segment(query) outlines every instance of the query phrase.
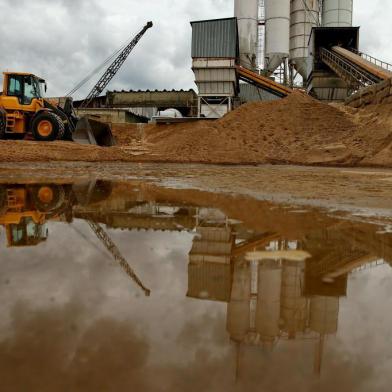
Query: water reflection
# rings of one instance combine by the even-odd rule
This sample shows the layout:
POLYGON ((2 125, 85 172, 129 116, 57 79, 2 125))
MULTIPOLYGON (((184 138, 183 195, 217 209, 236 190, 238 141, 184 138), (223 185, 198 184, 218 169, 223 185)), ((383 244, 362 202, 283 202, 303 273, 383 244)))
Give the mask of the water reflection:
MULTIPOLYGON (((343 221, 329 227, 316 229, 296 239, 275 233, 264 234, 244 232, 242 224, 234 225, 223 222, 214 222, 210 220, 207 224, 197 228, 192 248, 189 254, 188 278, 188 296, 200 299, 227 302, 227 331, 231 340, 237 344, 238 353, 242 345, 260 346, 262 349, 272 351, 281 340, 314 340, 314 370, 318 375, 321 371, 324 344, 326 336, 336 334, 338 330, 339 308, 340 297, 347 296, 347 282, 349 274, 380 266, 387 262, 392 263, 392 239, 390 235, 369 235, 360 224, 354 225, 343 221)), ((240 366, 239 358, 236 366, 240 366)))
MULTIPOLYGON (((105 303, 110 318, 86 329, 65 355, 73 357, 72 366, 63 364, 72 379, 82 367, 88 374, 86 359, 93 368, 100 368, 99 359, 93 352, 95 347, 102 347, 107 332, 114 339, 110 359, 117 363, 118 359, 131 357, 133 348, 142 350, 143 361, 134 365, 139 369, 144 369, 136 384, 128 376, 135 377, 132 361, 126 371, 120 365, 122 382, 116 384, 117 390, 137 386, 144 390, 256 390, 267 385, 268 374, 275 378, 274 390, 317 390, 321 386, 310 377, 326 375, 325 386, 346 390, 339 382, 348 375, 330 376, 335 370, 333 363, 341 363, 343 372, 354 369, 350 389, 361 371, 371 364, 341 362, 341 355, 349 357, 349 349, 340 354, 335 339, 339 334, 341 319, 349 316, 349 305, 355 307, 355 301, 373 306, 389 298, 370 298, 356 289, 357 296, 349 297, 350 277, 372 276, 372 271, 382 271, 381 276, 392 276, 389 267, 392 262, 392 236, 377 225, 359 222, 348 216, 338 218, 312 210, 299 211, 292 207, 275 205, 246 198, 186 190, 166 189, 140 182, 114 183, 94 181, 48 184, 43 181, 26 184, 0 184, 0 220, 8 250, 2 253, 2 275, 11 281, 14 274, 5 268, 21 255, 32 255, 49 270, 45 260, 50 253, 49 243, 61 244, 67 228, 71 228, 85 245, 72 242, 74 259, 80 263, 86 256, 77 250, 95 246, 95 251, 107 251, 102 257, 115 259, 132 285, 132 293, 151 294, 149 298, 131 295, 120 283, 114 295, 109 274, 98 277, 95 266, 88 274, 96 274, 93 281, 104 282, 98 302, 105 303), (202 385, 176 379, 180 364, 193 361, 191 350, 182 350, 192 345, 200 356, 207 355, 185 373, 204 377, 202 385), (219 363, 217 374, 231 376, 221 384, 211 384, 209 373, 219 363), (131 336, 129 348, 122 340, 111 335, 117 329, 131 336), (162 375, 160 388, 149 379, 150 373, 162 375), (113 320, 120 316, 127 320, 128 314, 131 319, 116 325, 113 320), (150 330, 152 324, 162 327, 162 331, 150 330), (295 378, 296 369, 301 369, 302 379, 295 378), (62 229, 58 231, 48 223, 58 223, 62 229), (168 383, 167 367, 174 370, 168 383), (280 371, 284 372, 286 379, 276 378, 280 371), (168 263, 163 274, 161 263, 168 263), (326 359, 326 351, 335 355, 326 359), (182 236, 168 238, 175 232, 182 236), (187 278, 180 272, 187 268, 187 278), (156 256, 148 252, 157 248, 156 256), (154 267, 148 262, 155 257, 154 267), (141 335, 134 331, 138 324, 141 335), (342 310, 342 301, 349 301, 342 310), (135 253, 141 258, 135 263, 135 253)), ((82 310, 89 314, 89 319, 96 319, 99 313, 96 308, 86 309, 85 297, 90 295, 91 286, 71 287, 69 296, 77 305, 65 305, 66 319, 73 320, 72 330, 84 329, 78 315, 82 310)), ((18 365, 9 360, 19 349, 20 336, 14 344, 0 345, 1 362, 14 363, 6 370, 18 376, 18 365)), ((35 330, 30 320, 14 318, 12 328, 22 336, 24 330, 35 330)), ((30 309, 38 326, 40 320, 51 328, 55 328, 42 313, 30 309)), ((60 319, 61 306, 54 301, 45 311, 60 319)), ((17 285, 10 303, 16 307, 23 288, 17 285)), ((381 328, 371 320, 361 326, 367 332, 381 328)), ((383 374, 385 383, 372 390, 382 390, 390 379, 389 371, 383 374)), ((98 390, 99 384, 86 382, 84 390, 98 390)), ((0 341, 6 342, 10 332, 6 328, 0 336, 0 341)), ((29 364, 38 354, 33 349, 26 360, 29 364)), ((340 341, 351 341, 344 327, 340 341)), ((55 342, 47 347, 47 354, 58 349, 55 342)), ((29 307, 40 299, 29 295, 29 307)), ((71 383, 63 390, 79 390, 71 383)), ((38 268, 32 276, 48 273, 38 268)), ((65 338, 62 332, 58 332, 57 341, 65 338)), ((384 324, 391 324, 387 316, 384 324)), ((380 336, 387 341, 391 336, 380 336)), ((105 390, 112 390, 109 383, 105 390)))

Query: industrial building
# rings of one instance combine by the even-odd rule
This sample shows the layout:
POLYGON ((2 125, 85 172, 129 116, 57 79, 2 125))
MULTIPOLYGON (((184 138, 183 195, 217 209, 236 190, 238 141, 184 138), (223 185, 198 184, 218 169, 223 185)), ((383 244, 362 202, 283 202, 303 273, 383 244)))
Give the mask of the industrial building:
POLYGON ((92 100, 81 114, 92 114, 107 122, 146 122, 158 116, 163 111, 170 109, 179 115, 175 122, 201 118, 212 119, 219 118, 246 102, 280 99, 292 93, 294 89, 301 89, 317 99, 325 101, 344 101, 360 90, 392 78, 392 66, 360 51, 360 28, 353 25, 353 0, 233 0, 234 16, 228 18, 191 21, 192 37, 190 54, 192 58, 192 69, 197 90, 180 91, 113 91, 92 100))
POLYGON ((197 95, 193 89, 187 90, 173 90, 169 91, 165 90, 123 91, 108 91, 106 95, 100 96, 92 100, 87 108, 79 108, 83 101, 75 101, 74 105, 80 115, 91 115, 100 119, 101 121, 111 123, 145 123, 155 116, 159 113, 168 109, 174 109, 181 113, 183 117, 194 117, 197 113, 197 95))
POLYGON ((353 0, 235 0, 234 5, 234 18, 204 20, 191 22, 192 30, 192 65, 198 90, 198 116, 218 118, 239 105, 250 100, 268 100, 281 98, 289 94, 288 88, 301 88, 317 99, 328 101, 344 101, 354 92, 392 77, 391 66, 360 51, 359 27, 353 27, 353 0))

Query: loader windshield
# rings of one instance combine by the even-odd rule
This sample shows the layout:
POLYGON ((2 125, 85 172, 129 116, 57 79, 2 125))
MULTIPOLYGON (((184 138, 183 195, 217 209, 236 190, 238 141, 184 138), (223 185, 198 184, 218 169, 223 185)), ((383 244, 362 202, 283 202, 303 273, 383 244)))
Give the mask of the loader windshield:
POLYGON ((37 78, 36 78, 32 76, 27 76, 29 77, 25 77, 24 94, 24 99, 28 104, 34 98, 42 98, 42 93, 40 84, 37 78))
POLYGON ((30 218, 25 218, 18 224, 13 224, 9 226, 10 234, 10 241, 9 246, 27 246, 36 245, 46 240, 48 234, 47 229, 45 224, 37 224, 30 218))
POLYGON ((38 99, 43 97, 40 83, 44 81, 32 75, 24 75, 16 74, 14 75, 10 75, 8 85, 8 95, 18 97, 20 103, 26 105, 30 104, 34 98, 38 99))

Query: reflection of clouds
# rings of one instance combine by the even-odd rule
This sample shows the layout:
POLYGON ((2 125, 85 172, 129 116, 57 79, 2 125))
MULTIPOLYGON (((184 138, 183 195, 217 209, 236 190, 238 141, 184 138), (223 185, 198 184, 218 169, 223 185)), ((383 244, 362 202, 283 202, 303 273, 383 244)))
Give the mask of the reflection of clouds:
POLYGON ((392 380, 390 373, 392 338, 390 304, 387 299, 392 291, 392 270, 387 266, 351 275, 347 299, 342 299, 338 335, 326 340, 321 380, 313 376, 314 341, 279 342, 275 350, 269 354, 255 347, 240 346, 241 364, 238 383, 234 383, 236 363, 236 346, 229 343, 226 327, 226 304, 186 298, 188 253, 192 244, 192 234, 182 233, 108 230, 112 238, 146 285, 152 289, 152 297, 146 298, 123 271, 111 259, 84 221, 74 221, 74 225, 88 238, 88 242, 67 224, 49 222, 50 237, 46 243, 35 247, 8 249, 2 244, 0 271, 1 324, 0 335, 0 378, 5 386, 10 385, 20 389, 29 384, 29 390, 100 390, 187 391, 292 391, 387 391, 392 380), (97 243, 98 249, 89 242, 97 243))
POLYGON ((121 390, 126 384, 135 385, 132 378, 146 363, 149 351, 148 343, 133 330, 132 325, 111 319, 100 319, 81 328, 82 320, 87 321, 86 309, 76 300, 49 310, 33 311, 26 304, 18 303, 12 311, 13 321, 13 336, 0 343, 0 369, 2 390, 60 391, 79 390, 121 390))
POLYGON ((281 392, 286 391, 380 391, 388 391, 389 379, 377 380, 373 367, 367 363, 367 358, 362 356, 356 358, 346 357, 333 349, 328 351, 327 360, 329 365, 320 379, 314 378, 307 364, 311 355, 310 345, 282 345, 273 353, 266 353, 254 347, 243 347, 240 353, 242 365, 236 385, 234 381, 235 345, 225 345, 221 336, 214 336, 216 331, 218 335, 222 322, 219 317, 207 315, 182 325, 182 330, 171 350, 180 354, 175 362, 169 356, 159 361, 155 360, 155 349, 146 330, 138 328, 133 322, 106 317, 91 321, 89 317, 89 310, 75 298, 66 304, 47 310, 33 311, 26 303, 18 302, 12 310, 12 335, 0 342, 0 376, 3 390, 54 391, 108 391, 131 390, 156 391, 257 391, 264 390, 281 392), (222 344, 215 346, 215 338, 222 344))

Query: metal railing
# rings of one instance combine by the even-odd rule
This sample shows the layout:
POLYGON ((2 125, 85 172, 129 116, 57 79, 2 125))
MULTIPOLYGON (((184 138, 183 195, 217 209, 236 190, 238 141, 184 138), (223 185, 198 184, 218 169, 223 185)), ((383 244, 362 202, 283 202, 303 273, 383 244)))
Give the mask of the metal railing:
POLYGON ((386 62, 378 59, 374 57, 363 52, 357 50, 353 48, 350 48, 350 51, 360 56, 364 59, 388 71, 392 72, 392 64, 386 62))
POLYGON ((352 270, 353 273, 358 272, 365 271, 371 269, 373 269, 377 267, 382 266, 388 264, 383 260, 378 260, 373 262, 365 264, 352 270))
POLYGON ((356 90, 362 87, 366 87, 370 85, 378 83, 380 81, 377 77, 355 65, 350 62, 342 57, 324 48, 320 48, 320 60, 324 62, 328 66, 352 88, 356 90))

